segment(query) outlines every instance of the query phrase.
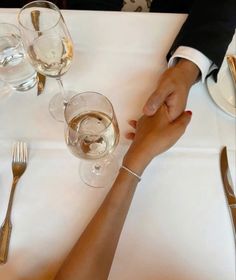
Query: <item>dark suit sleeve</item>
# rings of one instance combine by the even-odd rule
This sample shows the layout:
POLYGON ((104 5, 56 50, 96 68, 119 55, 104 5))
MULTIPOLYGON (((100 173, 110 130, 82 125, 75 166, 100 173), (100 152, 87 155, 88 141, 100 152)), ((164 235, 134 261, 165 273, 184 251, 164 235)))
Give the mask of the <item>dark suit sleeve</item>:
POLYGON ((176 50, 178 46, 188 46, 199 50, 215 63, 219 69, 221 65, 228 46, 234 34, 236 25, 236 0, 196 0, 193 5, 186 21, 182 27, 173 44, 168 55, 169 56, 176 50))

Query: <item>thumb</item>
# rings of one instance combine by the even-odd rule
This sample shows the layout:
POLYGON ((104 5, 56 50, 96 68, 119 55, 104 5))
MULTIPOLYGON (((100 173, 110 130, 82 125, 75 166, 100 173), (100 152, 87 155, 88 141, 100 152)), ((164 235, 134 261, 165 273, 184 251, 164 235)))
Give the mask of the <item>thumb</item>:
POLYGON ((147 116, 151 116, 155 114, 156 112, 164 102, 169 93, 166 91, 160 90, 156 90, 149 98, 146 103, 143 109, 143 113, 147 116))

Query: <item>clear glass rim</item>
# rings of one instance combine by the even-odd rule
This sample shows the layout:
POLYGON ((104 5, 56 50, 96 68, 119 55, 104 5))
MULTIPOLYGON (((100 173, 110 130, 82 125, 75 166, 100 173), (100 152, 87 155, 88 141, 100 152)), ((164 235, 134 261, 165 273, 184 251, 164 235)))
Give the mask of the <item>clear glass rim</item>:
MULTIPOLYGON (((100 93, 93 91, 84 91, 86 92, 82 92, 75 95, 69 100, 65 108, 64 112, 64 116, 66 124, 69 125, 69 121, 67 120, 66 115, 67 108, 70 102, 77 98, 78 97, 82 95, 87 95, 85 94, 91 93, 101 96, 104 98, 111 108, 112 113, 112 117, 111 117, 108 125, 102 130, 98 133, 101 133, 108 129, 109 127, 114 121, 115 116, 114 111, 113 105, 112 104, 108 98, 104 95, 100 93)), ((85 132, 84 134, 86 134, 85 132)))
POLYGON ((20 36, 20 32, 19 28, 15 25, 11 23, 4 22, 0 22, 0 25, 6 25, 7 27, 7 25, 12 27, 15 28, 18 33, 17 35, 18 35, 20 40, 19 41, 15 47, 13 47, 13 49, 17 49, 22 43, 20 36))
MULTIPOLYGON (((53 3, 48 1, 32 1, 23 6, 20 10, 17 17, 19 23, 24 29, 36 32, 44 32, 48 31, 52 29, 56 26, 57 26, 60 20, 63 19, 62 15, 59 8, 53 3), (21 22, 20 18, 23 11, 27 8, 33 7, 37 7, 36 3, 42 3, 46 4, 50 7, 53 7, 53 10, 57 11, 59 15, 59 17, 56 23, 50 27, 42 30, 37 31, 33 28, 30 28, 26 26, 21 22)), ((42 6, 37 6, 40 7, 42 6)))

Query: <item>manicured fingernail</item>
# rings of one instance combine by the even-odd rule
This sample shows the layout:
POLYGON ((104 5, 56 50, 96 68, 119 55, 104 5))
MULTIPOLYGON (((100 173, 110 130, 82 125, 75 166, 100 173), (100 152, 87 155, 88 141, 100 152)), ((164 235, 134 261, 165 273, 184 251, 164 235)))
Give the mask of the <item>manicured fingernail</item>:
POLYGON ((188 113, 190 115, 192 115, 192 111, 189 110, 185 112, 188 113))
POLYGON ((144 112, 148 114, 151 114, 155 112, 155 107, 152 105, 148 105, 144 107, 144 112))
POLYGON ((135 135, 135 133, 130 132, 126 132, 128 133, 125 133, 125 137, 130 140, 131 139, 133 139, 135 135))

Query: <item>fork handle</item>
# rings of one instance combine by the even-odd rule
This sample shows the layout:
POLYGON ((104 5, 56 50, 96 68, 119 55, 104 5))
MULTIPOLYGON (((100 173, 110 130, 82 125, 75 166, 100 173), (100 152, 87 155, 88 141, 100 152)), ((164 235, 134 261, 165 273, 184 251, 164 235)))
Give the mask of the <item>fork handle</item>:
POLYGON ((8 254, 10 239, 12 229, 12 225, 10 219, 8 218, 6 218, 3 223, 0 229, 0 263, 6 263, 8 254))
POLYGON ((12 229, 11 218, 10 218, 15 189, 18 181, 19 179, 19 177, 15 176, 14 178, 13 176, 13 181, 8 204, 6 215, 3 223, 0 229, 0 264, 6 263, 8 255, 10 239, 12 229))

